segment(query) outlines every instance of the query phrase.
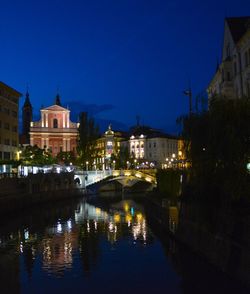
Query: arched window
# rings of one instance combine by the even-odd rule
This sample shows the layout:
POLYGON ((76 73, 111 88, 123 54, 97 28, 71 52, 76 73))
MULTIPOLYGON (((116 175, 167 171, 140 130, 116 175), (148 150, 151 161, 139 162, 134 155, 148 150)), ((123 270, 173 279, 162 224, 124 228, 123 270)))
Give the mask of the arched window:
POLYGON ((58 128, 58 121, 59 120, 55 119, 53 121, 53 128, 58 128))

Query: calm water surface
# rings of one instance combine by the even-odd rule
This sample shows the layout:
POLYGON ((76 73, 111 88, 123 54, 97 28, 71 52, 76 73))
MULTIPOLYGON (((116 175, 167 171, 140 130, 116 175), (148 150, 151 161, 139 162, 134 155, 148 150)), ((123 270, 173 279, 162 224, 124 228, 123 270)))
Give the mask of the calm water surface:
MULTIPOLYGON (((75 291, 83 293, 199 293, 201 289, 203 293, 210 293, 210 288, 203 285, 207 281, 206 276, 211 274, 212 270, 206 268, 190 276, 193 260, 191 255, 184 257, 178 253, 178 249, 173 240, 167 238, 163 240, 158 238, 160 229, 155 233, 149 225, 143 206, 131 200, 121 201, 103 206, 90 204, 85 199, 46 206, 24 212, 22 217, 14 216, 3 221, 0 227, 0 293, 67 293, 75 291), (200 281, 199 272, 204 279, 201 288, 196 288, 200 281)), ((216 286, 217 281, 209 279, 214 294, 222 290, 228 290, 216 286)))

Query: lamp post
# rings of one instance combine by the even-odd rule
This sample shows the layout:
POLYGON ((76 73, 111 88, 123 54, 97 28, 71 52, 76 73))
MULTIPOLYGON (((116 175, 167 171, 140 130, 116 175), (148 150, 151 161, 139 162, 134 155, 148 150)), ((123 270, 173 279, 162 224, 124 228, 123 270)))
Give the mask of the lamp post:
POLYGON ((191 116, 192 110, 192 91, 190 86, 189 89, 184 91, 183 90, 184 95, 188 96, 189 98, 189 116, 191 116))
POLYGON ((179 165, 178 163, 179 167, 183 168, 182 152, 180 149, 178 152, 178 159, 179 165))
POLYGON ((88 173, 88 166, 89 162, 87 160, 86 162, 86 170, 88 173))
POLYGON ((126 162, 127 166, 127 169, 129 169, 129 161, 126 162))
POLYGON ((169 158, 166 158, 166 163, 168 169, 169 166, 169 158))
POLYGON ((116 161, 114 159, 113 161, 113 168, 115 171, 115 165, 116 161))

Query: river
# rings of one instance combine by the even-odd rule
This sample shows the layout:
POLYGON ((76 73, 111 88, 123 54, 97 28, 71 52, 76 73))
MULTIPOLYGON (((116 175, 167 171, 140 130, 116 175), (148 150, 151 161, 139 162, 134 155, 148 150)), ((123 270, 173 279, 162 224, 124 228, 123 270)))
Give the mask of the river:
POLYGON ((71 292, 92 293, 227 293, 241 293, 237 286, 225 277, 221 276, 211 267, 206 264, 163 232, 157 224, 152 225, 142 203, 131 200, 119 200, 115 202, 102 204, 84 199, 77 199, 33 208, 1 219, 0 230, 0 293, 67 293, 71 292))

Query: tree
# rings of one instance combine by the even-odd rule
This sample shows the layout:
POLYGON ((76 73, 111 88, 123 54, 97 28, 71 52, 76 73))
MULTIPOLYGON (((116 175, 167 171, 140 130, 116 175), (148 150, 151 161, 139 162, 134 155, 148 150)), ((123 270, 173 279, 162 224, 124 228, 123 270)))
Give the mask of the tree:
POLYGON ((47 151, 44 149, 39 148, 37 145, 33 146, 30 146, 30 145, 26 147, 22 153, 22 163, 25 165, 45 165, 52 164, 56 162, 56 161, 55 157, 54 159, 50 151, 47 151))
POLYGON ((250 201, 249 180, 250 175, 247 170, 246 166, 250 159, 250 98, 234 99, 223 99, 223 97, 217 97, 211 101, 209 111, 198 114, 193 114, 182 119, 183 127, 182 135, 186 142, 186 153, 188 158, 192 163, 192 167, 190 173, 190 183, 198 196, 198 200, 214 201, 225 202, 229 203, 233 200, 248 198, 250 201))
POLYGON ((94 160, 96 156, 96 140, 99 136, 99 129, 95 122, 93 118, 88 118, 88 116, 86 112, 82 112, 80 115, 80 125, 78 130, 79 134, 79 137, 77 149, 78 151, 79 157, 78 159, 80 164, 86 165, 86 162, 88 162, 89 166, 93 165, 94 160))
POLYGON ((74 163, 75 161, 75 156, 73 152, 71 151, 68 152, 62 151, 58 153, 56 157, 59 162, 63 162, 65 165, 69 165, 70 163, 74 163))

